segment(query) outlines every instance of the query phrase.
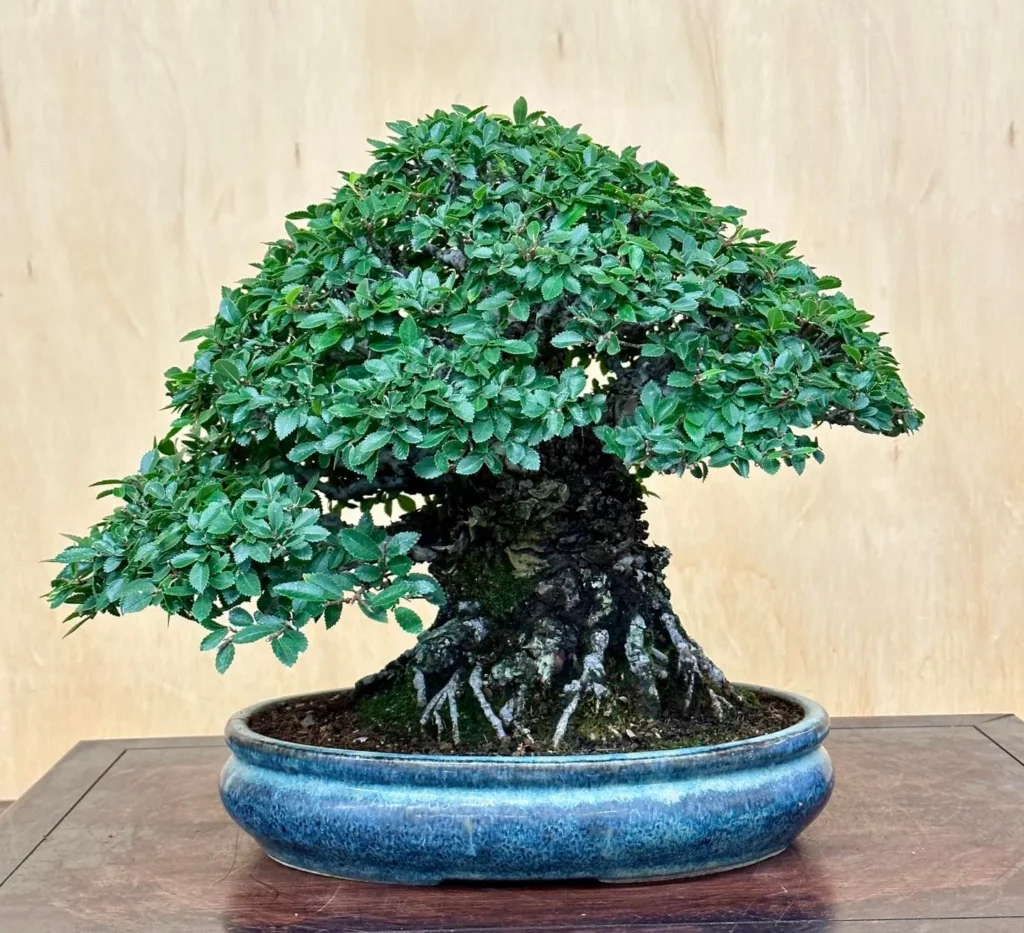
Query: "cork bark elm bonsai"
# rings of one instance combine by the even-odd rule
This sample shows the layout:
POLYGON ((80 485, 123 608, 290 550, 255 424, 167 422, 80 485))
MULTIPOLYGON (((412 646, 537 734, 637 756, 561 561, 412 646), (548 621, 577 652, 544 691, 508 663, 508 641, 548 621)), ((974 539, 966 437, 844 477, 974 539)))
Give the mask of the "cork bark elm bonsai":
POLYGON ((75 628, 100 613, 131 614, 153 605, 197 622, 221 672, 231 665, 239 646, 262 641, 288 666, 304 651, 308 624, 337 625, 345 603, 420 636, 415 647, 358 685, 346 709, 398 748, 538 752, 656 747, 671 739, 673 723, 721 721, 741 735, 757 701, 733 686, 687 631, 672 606, 665 576, 669 551, 648 541, 643 484, 656 472, 705 478, 712 468, 774 472, 824 458, 813 429, 836 424, 894 437, 922 422, 869 315, 794 255, 793 242, 775 243, 742 224, 743 210, 713 205, 701 189, 681 185, 665 164, 639 161, 635 147, 617 153, 518 100, 513 119, 459 106, 414 123, 394 122, 365 174, 349 174, 331 198, 289 215, 285 237, 271 244, 253 276, 224 291, 215 323, 186 337, 199 342, 192 366, 167 371, 167 389, 177 418, 134 475, 115 481, 102 493, 123 500, 111 514, 56 557, 64 566, 52 584, 52 605, 70 605, 75 628), (427 630, 409 600, 434 603, 437 617, 427 630))

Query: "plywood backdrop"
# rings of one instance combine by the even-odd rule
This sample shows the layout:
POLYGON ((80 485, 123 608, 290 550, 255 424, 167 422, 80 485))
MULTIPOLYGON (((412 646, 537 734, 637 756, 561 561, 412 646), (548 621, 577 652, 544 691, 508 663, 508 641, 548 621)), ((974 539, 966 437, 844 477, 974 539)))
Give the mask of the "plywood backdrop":
POLYGON ((140 453, 166 425, 161 372, 190 358, 177 337, 213 318, 219 286, 243 276, 288 211, 330 193, 337 169, 367 165, 365 137, 383 134, 385 122, 460 102, 508 111, 519 94, 616 148, 637 142, 717 200, 748 207, 752 223, 799 242, 812 265, 843 277, 848 292, 880 318, 928 421, 922 434, 896 441, 825 431, 826 463, 803 476, 661 481, 652 511, 655 536, 675 552, 669 580, 690 627, 732 676, 812 693, 837 714, 1024 709, 1024 82, 1024 4, 1017 0, 830 0, 416 2, 5 0, 0 5, 0 579, 0 798, 18 794, 79 737, 218 731, 229 712, 260 697, 345 684, 382 664, 408 642, 400 631, 350 615, 335 631, 315 633, 312 650, 289 672, 260 647, 242 652, 228 677, 217 676, 192 624, 156 613, 92 622, 68 641, 42 599, 61 531, 79 531, 105 511, 86 484, 134 470, 140 453))

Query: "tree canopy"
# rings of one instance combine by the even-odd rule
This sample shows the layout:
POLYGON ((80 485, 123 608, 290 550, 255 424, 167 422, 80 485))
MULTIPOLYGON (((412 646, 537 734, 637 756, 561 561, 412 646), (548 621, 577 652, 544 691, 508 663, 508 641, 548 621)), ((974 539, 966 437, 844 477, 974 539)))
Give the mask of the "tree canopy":
POLYGON ((460 475, 538 470, 546 440, 587 429, 643 479, 655 472, 704 475, 726 465, 745 477, 752 465, 771 473, 824 457, 809 429, 835 423, 889 436, 920 425, 890 351, 833 277, 821 276, 794 254, 794 242, 773 242, 743 224, 743 210, 713 205, 701 188, 682 186, 665 164, 639 161, 636 147, 615 152, 518 100, 512 118, 458 106, 412 123, 392 122, 388 141, 372 141, 374 162, 364 174, 350 173, 330 199, 289 215, 284 238, 270 244, 255 275, 224 291, 215 323, 184 338, 199 341, 192 365, 165 374, 175 418, 168 435, 144 457, 138 473, 108 485, 123 504, 56 558, 65 565, 53 583, 51 603, 72 605, 76 626, 102 612, 131 613, 154 604, 204 625, 220 671, 231 665, 235 645, 269 638, 276 656, 289 665, 307 645, 302 629, 311 619, 336 624, 343 602, 355 601, 369 616, 419 631, 420 618, 397 603, 413 596, 443 603, 444 595, 430 575, 414 572, 415 535, 374 524, 369 508, 415 510, 413 495, 440 496, 460 475), (344 520, 351 506, 364 509, 358 525, 344 520))

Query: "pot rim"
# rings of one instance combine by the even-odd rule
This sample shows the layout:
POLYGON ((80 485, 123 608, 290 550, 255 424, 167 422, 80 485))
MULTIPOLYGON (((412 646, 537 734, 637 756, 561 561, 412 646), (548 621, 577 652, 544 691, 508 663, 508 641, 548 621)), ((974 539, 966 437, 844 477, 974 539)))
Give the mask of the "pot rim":
POLYGON ((802 708, 804 715, 798 722, 784 729, 759 736, 719 744, 628 752, 607 752, 592 754, 546 755, 493 755, 437 754, 377 751, 309 745, 262 735, 249 727, 248 722, 255 715, 273 706, 298 700, 349 693, 351 689, 317 691, 265 700, 249 706, 231 716, 225 728, 224 737, 232 751, 245 757, 258 757, 264 766, 277 757, 293 766, 303 761, 340 766, 347 764, 386 765, 418 769, 424 766, 464 766, 476 769, 518 769, 545 770, 592 765, 596 767, 674 761, 698 768, 703 764, 722 766, 750 764, 752 758, 785 758, 794 757, 820 745, 829 732, 829 715, 820 704, 801 695, 757 685, 737 683, 738 687, 754 691, 759 695, 784 699, 802 708))

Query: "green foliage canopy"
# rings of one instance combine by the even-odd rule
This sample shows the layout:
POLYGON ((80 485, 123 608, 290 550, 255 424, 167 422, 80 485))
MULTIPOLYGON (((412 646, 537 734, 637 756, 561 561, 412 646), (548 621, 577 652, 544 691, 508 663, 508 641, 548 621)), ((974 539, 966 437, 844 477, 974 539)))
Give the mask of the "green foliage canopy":
POLYGON ((743 210, 714 206, 700 188, 681 186, 666 165, 638 160, 635 147, 616 153, 540 112, 529 113, 521 98, 511 118, 457 106, 419 121, 390 123, 391 139, 372 142, 375 161, 364 174, 350 174, 331 199, 289 215, 285 237, 270 245, 254 276, 225 291, 214 324, 186 336, 199 341, 192 366, 165 374, 175 417, 169 435, 144 457, 139 472, 109 486, 123 504, 56 558, 64 565, 49 595, 54 606, 69 604, 77 626, 101 612, 131 613, 153 604, 202 624, 221 671, 231 663, 236 645, 268 638, 277 657, 290 665, 307 644, 303 626, 322 617, 332 627, 348 600, 383 622, 391 612, 410 632, 420 629, 419 616, 397 604, 407 598, 445 599, 432 577, 414 571, 415 535, 374 525, 370 507, 415 509, 410 493, 441 497, 455 475, 540 468, 543 441, 588 429, 642 477, 728 466, 746 477, 752 464, 770 473, 823 458, 816 439, 804 432, 826 422, 894 436, 920 425, 890 351, 833 277, 819 276, 795 255, 793 242, 776 243, 742 224, 743 210), (357 526, 341 520, 343 507, 364 509, 357 526))

